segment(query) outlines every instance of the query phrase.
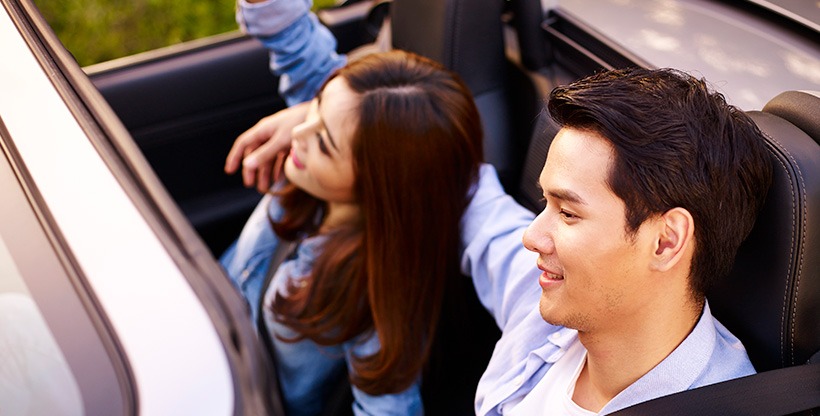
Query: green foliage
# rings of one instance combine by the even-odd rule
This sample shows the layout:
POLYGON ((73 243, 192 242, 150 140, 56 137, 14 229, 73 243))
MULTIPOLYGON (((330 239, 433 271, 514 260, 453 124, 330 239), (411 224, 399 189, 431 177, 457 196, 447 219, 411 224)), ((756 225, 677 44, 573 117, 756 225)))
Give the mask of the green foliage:
MULTIPOLYGON (((236 0, 33 0, 36 5, 67 49, 73 54, 80 65, 84 66, 108 60, 237 29, 234 14, 236 0)), ((315 0, 314 5, 319 8, 333 5, 335 0, 315 0)))
POLYGON ((234 17, 235 0, 36 0, 34 1, 59 38, 82 66, 211 35, 226 32, 237 29, 234 17))

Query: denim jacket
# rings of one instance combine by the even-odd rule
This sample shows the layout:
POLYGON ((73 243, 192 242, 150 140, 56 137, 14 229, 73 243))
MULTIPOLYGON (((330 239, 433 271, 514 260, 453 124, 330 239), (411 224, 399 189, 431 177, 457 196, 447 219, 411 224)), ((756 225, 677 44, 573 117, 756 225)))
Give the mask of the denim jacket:
POLYGON ((346 62, 346 56, 337 54, 335 50, 337 45, 336 39, 325 26, 320 23, 315 15, 310 11, 312 0, 271 0, 259 3, 249 3, 243 0, 238 0, 236 12, 237 21, 244 32, 260 40, 270 53, 270 70, 279 77, 279 92, 289 106, 313 99, 316 93, 326 79, 334 70, 343 66, 346 62))
MULTIPOLYGON (((289 281, 298 280, 309 274, 325 240, 323 236, 307 237, 300 243, 293 256, 283 262, 276 271, 267 288, 262 288, 272 254, 280 243, 267 218, 281 219, 282 209, 275 198, 268 194, 261 201, 250 217, 236 242, 231 245, 221 258, 220 262, 233 282, 247 300, 255 323, 260 300, 264 302, 263 315, 273 347, 274 360, 288 416, 315 415, 320 412, 333 382, 348 364, 347 371, 353 371, 349 364, 353 355, 368 356, 379 350, 379 342, 376 335, 369 333, 337 346, 320 346, 310 340, 288 342, 276 337, 292 338, 296 335, 294 331, 274 320, 269 306, 277 292, 283 293, 289 281)), ((404 391, 394 394, 371 396, 353 386, 352 390, 354 398, 353 410, 355 415, 418 415, 423 413, 418 381, 404 391)))

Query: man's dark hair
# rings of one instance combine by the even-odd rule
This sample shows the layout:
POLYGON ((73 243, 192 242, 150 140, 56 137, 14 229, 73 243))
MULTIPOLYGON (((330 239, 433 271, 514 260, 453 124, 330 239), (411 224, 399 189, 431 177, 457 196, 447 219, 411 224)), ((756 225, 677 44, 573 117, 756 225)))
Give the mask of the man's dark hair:
POLYGON ((729 273, 738 248, 752 228, 771 181, 771 162, 761 132, 750 118, 736 107, 728 105, 721 94, 710 91, 704 81, 675 70, 624 69, 602 72, 551 91, 548 107, 551 117, 564 127, 593 131, 609 141, 614 147, 615 158, 609 174, 608 185, 626 204, 627 233, 632 236, 646 219, 679 206, 688 210, 695 221, 695 250, 691 270, 691 287, 697 300, 702 300, 711 283, 729 273))

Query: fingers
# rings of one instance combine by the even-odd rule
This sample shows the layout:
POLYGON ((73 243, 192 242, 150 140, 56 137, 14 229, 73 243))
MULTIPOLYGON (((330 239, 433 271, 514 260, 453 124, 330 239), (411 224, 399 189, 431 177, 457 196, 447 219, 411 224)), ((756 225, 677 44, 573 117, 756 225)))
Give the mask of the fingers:
POLYGON ((261 193, 268 192, 271 186, 271 174, 272 164, 262 164, 257 171, 256 182, 256 189, 261 193))
POLYGON ((287 156, 287 153, 283 151, 278 154, 275 161, 274 165, 273 174, 273 178, 274 182, 278 181, 280 176, 284 173, 284 163, 287 156))
POLYGON ((243 161, 243 181, 247 187, 251 187, 255 185, 260 192, 267 192, 270 187, 273 177, 274 172, 277 172, 276 177, 278 179, 278 173, 283 164, 285 154, 280 143, 278 143, 276 139, 272 139, 257 148, 245 157, 243 161))
POLYGON ((242 163, 246 155, 250 153, 267 140, 269 136, 265 134, 265 132, 261 127, 260 122, 240 135, 233 144, 226 158, 224 169, 226 173, 231 174, 236 172, 242 163))
POLYGON ((248 166, 254 169, 266 165, 273 167, 278 154, 290 148, 289 134, 286 138, 282 139, 283 134, 276 134, 266 142, 258 146, 246 156, 243 161, 243 165, 248 166))
POLYGON ((234 173, 241 168, 243 185, 250 188, 255 187, 262 192, 267 192, 273 180, 278 179, 286 154, 291 144, 291 133, 294 127, 304 121, 309 108, 309 103, 301 103, 264 118, 237 138, 231 148, 226 158, 224 169, 226 173, 230 174, 234 173))
POLYGON ((244 151, 238 145, 238 141, 235 141, 226 158, 224 169, 225 173, 230 174, 235 173, 241 161, 244 151))

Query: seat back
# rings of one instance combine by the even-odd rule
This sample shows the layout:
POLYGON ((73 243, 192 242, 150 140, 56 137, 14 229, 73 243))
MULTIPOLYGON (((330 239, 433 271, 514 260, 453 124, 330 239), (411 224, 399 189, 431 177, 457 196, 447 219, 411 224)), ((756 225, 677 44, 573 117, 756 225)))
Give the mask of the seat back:
POLYGON ((534 87, 520 69, 511 64, 506 58, 502 19, 505 4, 505 0, 392 0, 391 9, 392 46, 422 55, 437 61, 460 75, 472 93, 481 116, 485 134, 484 153, 486 161, 494 165, 498 172, 500 180, 507 190, 518 181, 533 118, 540 107, 534 87))
POLYGON ((805 363, 820 349, 820 147, 820 98, 808 93, 791 91, 774 98, 763 110, 748 113, 764 134, 773 160, 773 182, 762 210, 750 235, 740 248, 731 274, 716 285, 707 296, 715 316, 743 342, 756 369, 762 371, 805 363))

